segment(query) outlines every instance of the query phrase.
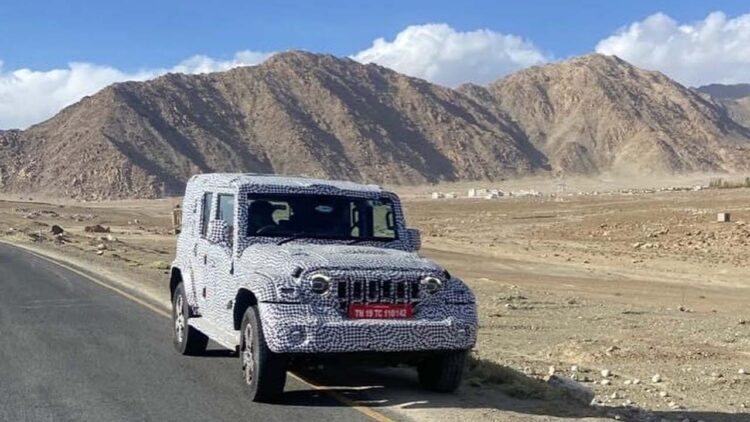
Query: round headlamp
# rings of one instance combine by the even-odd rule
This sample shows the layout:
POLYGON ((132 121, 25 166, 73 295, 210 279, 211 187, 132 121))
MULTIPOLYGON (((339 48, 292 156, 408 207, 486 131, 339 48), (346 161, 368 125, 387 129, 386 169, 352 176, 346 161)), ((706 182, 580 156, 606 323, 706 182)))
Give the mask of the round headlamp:
POLYGON ((427 293, 431 294, 435 293, 441 289, 443 285, 443 281, 436 277, 431 276, 427 276, 421 280, 421 284, 427 293))
POLYGON ((311 276, 311 288, 312 292, 317 294, 322 295, 328 292, 330 288, 330 277, 323 274, 315 274, 311 276))

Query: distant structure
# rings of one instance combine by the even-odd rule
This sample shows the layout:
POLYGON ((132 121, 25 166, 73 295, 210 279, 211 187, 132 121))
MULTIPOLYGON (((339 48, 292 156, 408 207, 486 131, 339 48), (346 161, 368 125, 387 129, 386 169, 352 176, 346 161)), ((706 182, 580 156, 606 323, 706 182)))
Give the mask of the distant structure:
POLYGON ((506 196, 506 193, 498 189, 487 189, 473 188, 468 190, 467 198, 475 198, 494 199, 506 196))
POLYGON ((459 196, 454 192, 432 192, 431 194, 431 198, 434 199, 455 199, 459 196))
POLYGON ((557 176, 556 196, 555 201, 564 201, 564 198, 567 192, 567 185, 564 173, 559 172, 557 176))
POLYGON ((182 219, 182 210, 180 204, 176 204, 172 211, 172 219, 173 233, 178 235, 181 231, 182 219))
POLYGON ((541 192, 532 189, 530 190, 523 190, 515 191, 511 192, 511 196, 516 197, 540 197, 542 196, 541 192))

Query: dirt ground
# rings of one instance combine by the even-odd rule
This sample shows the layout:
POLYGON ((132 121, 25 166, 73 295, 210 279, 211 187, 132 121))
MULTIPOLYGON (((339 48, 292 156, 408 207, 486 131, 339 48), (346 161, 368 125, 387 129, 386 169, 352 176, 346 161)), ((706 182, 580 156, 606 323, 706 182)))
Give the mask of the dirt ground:
MULTIPOLYGON (((361 373, 379 388, 354 388, 332 374, 317 374, 328 385, 337 385, 355 400, 417 420, 599 420, 750 421, 750 291, 750 189, 715 190, 566 196, 561 202, 552 198, 456 199, 430 200, 424 192, 408 191, 405 202, 408 222, 423 231, 423 253, 467 281, 477 293, 481 328, 465 385, 457 395, 446 398, 419 392, 412 376, 399 370, 361 373), (591 406, 554 385, 560 380, 573 380, 596 395, 591 406), (717 212, 731 212, 731 223, 716 223, 717 212)), ((0 240, 22 243, 78 262, 139 289, 156 298, 165 298, 165 274, 172 259, 175 239, 170 232, 170 210, 179 199, 98 203, 51 202, 6 197, 0 201, 0 240), (83 228, 97 224, 110 228, 109 233, 88 233, 83 228), (65 229, 63 235, 55 236, 49 231, 54 223, 65 229)))

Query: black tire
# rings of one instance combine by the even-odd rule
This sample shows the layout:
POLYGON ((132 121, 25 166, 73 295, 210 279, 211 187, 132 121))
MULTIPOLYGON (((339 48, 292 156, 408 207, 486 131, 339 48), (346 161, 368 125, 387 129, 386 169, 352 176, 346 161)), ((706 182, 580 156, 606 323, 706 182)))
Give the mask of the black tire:
POLYGON ((417 368, 419 381, 423 388, 432 391, 444 393, 450 393, 455 391, 461 383, 467 355, 465 350, 436 353, 436 354, 427 358, 419 364, 417 368))
POLYGON ((250 397, 255 402, 274 402, 281 398, 286 381, 288 361, 286 356, 274 353, 268 347, 264 337, 258 312, 256 306, 251 306, 245 311, 241 326, 241 334, 239 355, 243 374, 243 379, 250 397))
POLYGON ((176 288, 172 300, 172 313, 173 343, 175 348, 180 354, 193 356, 203 354, 206 350, 209 339, 206 335, 189 325, 187 320, 190 316, 190 310, 185 296, 183 284, 181 282, 176 288))

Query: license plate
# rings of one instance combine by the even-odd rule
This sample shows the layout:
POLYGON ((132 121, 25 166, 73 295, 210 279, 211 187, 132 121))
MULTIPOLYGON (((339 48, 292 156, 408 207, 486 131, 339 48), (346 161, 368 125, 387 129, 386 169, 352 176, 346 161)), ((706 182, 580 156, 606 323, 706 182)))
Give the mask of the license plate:
POLYGON ((350 304, 348 308, 348 317, 351 319, 407 319, 413 317, 413 309, 411 304, 350 304))

